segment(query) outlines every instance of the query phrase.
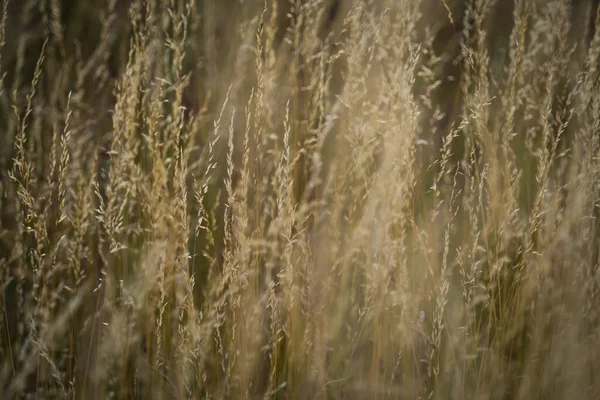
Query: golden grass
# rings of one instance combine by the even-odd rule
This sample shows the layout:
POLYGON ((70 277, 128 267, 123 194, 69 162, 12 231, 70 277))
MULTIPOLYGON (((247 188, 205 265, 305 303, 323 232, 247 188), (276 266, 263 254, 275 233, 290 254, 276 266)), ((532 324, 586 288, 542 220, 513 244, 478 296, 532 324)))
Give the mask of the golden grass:
POLYGON ((131 0, 127 1, 3 0, 0 35, 0 392, 7 398, 162 399, 207 398, 600 399, 600 185, 600 9, 595 1, 510 0, 131 0))

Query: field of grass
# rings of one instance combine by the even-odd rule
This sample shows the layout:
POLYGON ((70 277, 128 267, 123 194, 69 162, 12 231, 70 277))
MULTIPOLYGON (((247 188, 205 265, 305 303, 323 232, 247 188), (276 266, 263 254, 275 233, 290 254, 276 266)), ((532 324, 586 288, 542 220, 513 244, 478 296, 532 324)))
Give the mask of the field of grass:
POLYGON ((2 0, 0 27, 0 399, 600 399, 600 6, 593 0, 2 0))

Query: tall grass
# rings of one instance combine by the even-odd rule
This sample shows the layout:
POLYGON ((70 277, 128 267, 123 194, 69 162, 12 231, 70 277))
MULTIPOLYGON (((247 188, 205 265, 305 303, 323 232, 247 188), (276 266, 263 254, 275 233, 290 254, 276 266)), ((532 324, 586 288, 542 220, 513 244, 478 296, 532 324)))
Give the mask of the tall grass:
POLYGON ((6 398, 160 399, 215 398, 600 399, 600 8, 596 1, 540 0, 128 0, 4 0, 0 25, 0 390, 6 398))

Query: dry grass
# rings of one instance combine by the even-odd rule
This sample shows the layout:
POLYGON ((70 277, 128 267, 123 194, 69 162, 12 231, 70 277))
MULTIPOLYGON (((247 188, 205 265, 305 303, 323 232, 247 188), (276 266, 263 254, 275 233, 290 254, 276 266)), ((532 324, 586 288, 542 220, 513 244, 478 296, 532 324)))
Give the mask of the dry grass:
POLYGON ((600 9, 596 1, 540 0, 108 0, 4 0, 0 30, 0 390, 5 398, 162 399, 207 398, 600 399, 600 9))

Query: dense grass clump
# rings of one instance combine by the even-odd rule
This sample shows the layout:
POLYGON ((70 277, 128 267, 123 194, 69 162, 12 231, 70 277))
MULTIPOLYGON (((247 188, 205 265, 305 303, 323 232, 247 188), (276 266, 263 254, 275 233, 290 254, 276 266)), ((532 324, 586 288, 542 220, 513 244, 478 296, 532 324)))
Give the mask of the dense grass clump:
POLYGON ((600 390, 600 6, 590 0, 3 0, 0 22, 0 388, 3 398, 134 399, 274 398, 279 399, 599 399, 600 390))

